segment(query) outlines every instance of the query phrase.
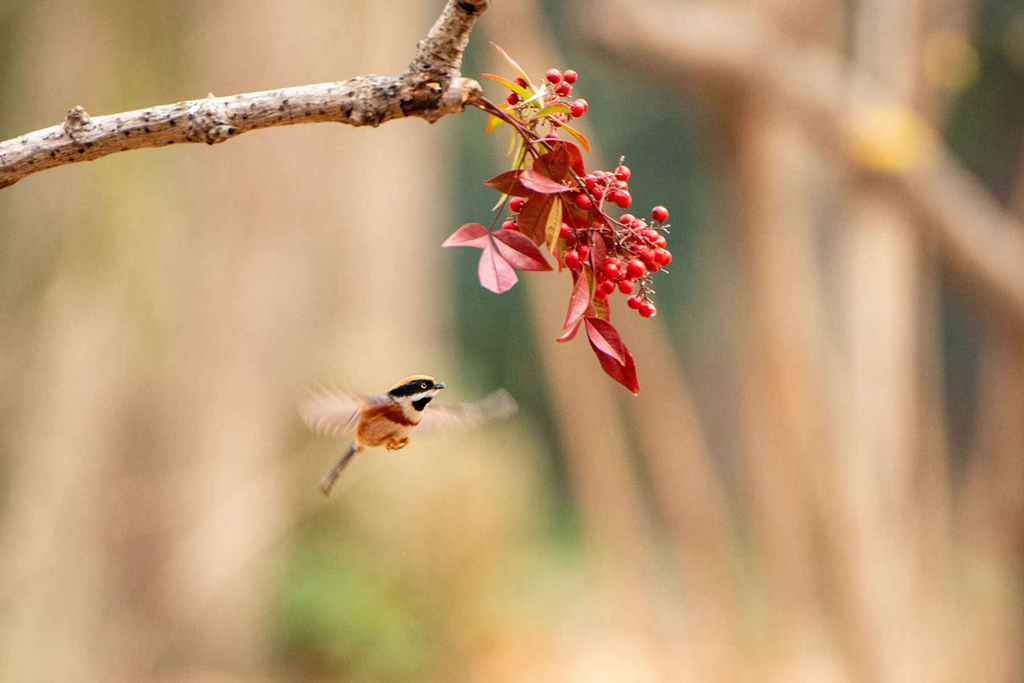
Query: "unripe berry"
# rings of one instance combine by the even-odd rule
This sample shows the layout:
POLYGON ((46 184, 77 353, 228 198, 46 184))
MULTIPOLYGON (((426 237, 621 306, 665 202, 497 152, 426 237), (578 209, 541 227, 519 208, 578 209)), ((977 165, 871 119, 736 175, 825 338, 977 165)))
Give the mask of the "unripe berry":
POLYGON ((581 104, 579 100, 577 100, 570 104, 570 114, 575 118, 579 118, 583 116, 586 111, 585 107, 581 104))
POLYGON ((652 218, 656 221, 663 222, 667 220, 669 216, 669 213, 666 207, 660 205, 653 208, 651 214, 652 218))
POLYGON ((621 263, 616 259, 611 258, 606 259, 602 267, 604 274, 611 280, 617 279, 621 273, 621 263))
POLYGON ((517 93, 513 92, 507 96, 506 100, 508 104, 514 106, 519 102, 519 97, 517 93))
POLYGON ((593 205, 592 201, 588 195, 581 193, 576 195, 574 200, 577 206, 582 209, 586 210, 591 209, 593 205))
POLYGON ((664 266, 669 265, 672 261, 672 256, 671 252, 662 248, 658 248, 655 253, 655 260, 659 265, 664 266))
POLYGON ((626 273, 629 278, 635 279, 644 275, 646 271, 646 268, 642 260, 634 258, 627 263, 626 273))
POLYGON ((566 97, 572 92, 572 86, 567 83, 563 83, 555 89, 555 94, 562 97, 566 97))
POLYGON ((630 309, 638 310, 642 304, 641 300, 635 296, 630 296, 627 300, 627 304, 630 309))
POLYGON ((572 230, 567 224, 563 222, 560 227, 559 233, 559 237, 563 239, 567 239, 572 236, 572 230))
POLYGON ((578 75, 576 71, 571 69, 566 69, 562 75, 563 79, 567 82, 571 84, 575 83, 577 81, 578 75))
POLYGON ((564 262, 567 267, 573 270, 579 269, 581 262, 581 258, 579 254, 576 250, 570 250, 565 252, 564 257, 564 262))
POLYGON ((558 84, 562 81, 563 77, 562 73, 558 69, 550 68, 545 74, 546 79, 553 84, 558 84))
POLYGON ((628 279, 623 279, 618 282, 618 288, 621 293, 626 294, 630 294, 634 291, 635 285, 633 281, 628 279))
POLYGON ((511 212, 518 213, 522 208, 526 200, 522 197, 512 197, 509 201, 509 208, 511 212))
POLYGON ((642 302, 638 310, 641 316, 645 318, 649 318, 655 316, 657 312, 657 310, 654 304, 650 302, 642 302))
POLYGON ((615 176, 618 180, 623 181, 627 181, 631 176, 631 171, 628 166, 623 165, 619 165, 615 171, 615 176))
POLYGON ((506 230, 517 230, 517 225, 515 221, 511 220, 506 220, 501 224, 501 229, 506 230))

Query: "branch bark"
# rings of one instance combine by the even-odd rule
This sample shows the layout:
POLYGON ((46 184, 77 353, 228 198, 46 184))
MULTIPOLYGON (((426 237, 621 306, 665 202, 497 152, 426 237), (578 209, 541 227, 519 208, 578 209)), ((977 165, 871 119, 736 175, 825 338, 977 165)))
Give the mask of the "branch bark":
POLYGON ((218 144, 246 132, 270 127, 319 122, 334 122, 357 126, 376 126, 396 118, 417 117, 432 123, 448 114, 460 112, 483 94, 479 83, 460 74, 463 53, 476 20, 486 9, 490 0, 449 0, 426 37, 418 43, 416 55, 405 73, 396 76, 364 75, 343 81, 306 85, 220 97, 214 96, 92 118, 81 105, 70 109, 62 123, 0 142, 0 188, 4 188, 33 173, 72 163, 95 160, 117 152, 182 143, 218 144))
POLYGON ((645 73, 662 76, 668 82, 715 86, 755 94, 771 91, 823 145, 823 149, 862 172, 871 171, 909 205, 920 220, 914 222, 935 239, 944 258, 984 309, 1022 333, 1024 328, 1024 225, 1004 210, 954 158, 924 124, 909 112, 884 111, 881 124, 850 115, 848 83, 865 77, 829 51, 814 48, 794 49, 783 32, 749 12, 731 10, 719 3, 629 3, 618 0, 606 0, 589 9, 592 20, 587 23, 594 40, 620 58, 642 66, 645 73), (889 143, 904 147, 905 156, 897 167, 871 168, 863 160, 864 144, 876 149, 889 143), (645 41, 622 41, 622 35, 646 35, 645 41))

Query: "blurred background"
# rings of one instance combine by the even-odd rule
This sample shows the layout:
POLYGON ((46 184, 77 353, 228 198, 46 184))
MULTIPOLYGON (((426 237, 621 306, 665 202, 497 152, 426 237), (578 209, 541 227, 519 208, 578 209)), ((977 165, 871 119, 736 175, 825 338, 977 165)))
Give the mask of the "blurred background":
MULTIPOLYGON (((527 274, 512 292, 497 298, 476 283, 476 252, 440 249, 440 242, 461 223, 484 220, 496 196, 480 183, 503 169, 506 134, 485 135, 478 110, 439 121, 400 120, 377 129, 312 124, 253 133, 214 149, 198 145, 120 154, 23 179, 0 194, 0 681, 1024 681, 1024 339, 1019 308, 979 290, 896 178, 939 160, 919 150, 916 136, 935 130, 944 170, 966 172, 987 194, 944 193, 969 240, 997 214, 1005 250, 1014 253, 1024 215, 1024 2, 1020 0, 719 0, 644 3, 494 0, 472 36, 463 72, 506 71, 487 41, 510 51, 531 73, 574 67, 591 106, 585 129, 596 143, 588 165, 611 169, 621 153, 631 168, 635 214, 664 203, 672 212, 672 274, 657 277, 659 317, 631 317, 620 300, 613 315, 638 360, 642 396, 634 399, 604 375, 584 342, 554 344, 565 309, 569 282, 553 274, 527 274), (313 381, 383 392, 396 378, 425 371, 447 381, 452 399, 474 399, 504 385, 520 400, 516 420, 472 432, 431 435, 399 453, 369 452, 353 463, 328 501, 316 489, 345 444, 311 437, 295 418, 297 392, 313 381), (851 154, 771 83, 793 75, 795 91, 866 112, 851 154), (787 64, 835 67, 825 89, 805 88, 787 64)), ((0 0, 0 139, 58 122, 76 103, 96 115, 204 96, 403 71, 442 2, 0 0)))

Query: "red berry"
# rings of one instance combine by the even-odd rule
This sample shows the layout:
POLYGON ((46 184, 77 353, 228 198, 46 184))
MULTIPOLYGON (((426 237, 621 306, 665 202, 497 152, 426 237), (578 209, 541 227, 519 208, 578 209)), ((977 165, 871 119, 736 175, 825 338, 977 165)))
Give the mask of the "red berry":
POLYGON ((516 105, 519 101, 519 97, 517 93, 513 92, 507 96, 506 100, 509 105, 516 105))
POLYGON ((501 224, 501 229, 506 230, 517 230, 517 225, 515 221, 511 220, 506 220, 501 224))
POLYGON ((560 227, 559 237, 563 239, 567 239, 572 236, 572 230, 567 224, 563 222, 560 227))
POLYGON ((627 263, 626 272, 628 277, 634 279, 638 278, 645 274, 646 268, 642 260, 634 258, 627 263))
POLYGON ((579 253, 575 250, 570 250, 564 253, 564 262, 567 267, 573 270, 575 270, 579 268, 581 264, 581 258, 579 253))
POLYGON ((656 221, 663 222, 667 220, 669 216, 668 210, 663 206, 658 205, 653 208, 651 214, 652 218, 656 221))
POLYGON ((611 280, 606 280, 601 282, 599 286, 601 292, 607 296, 615 292, 616 286, 615 282, 611 280))
POLYGON ((619 221, 622 225, 628 226, 636 220, 632 214, 627 213, 620 216, 619 221))
POLYGON ((630 296, 627 300, 628 307, 635 310, 639 309, 642 304, 641 300, 635 296, 630 296))
POLYGON ((584 244, 579 246, 577 250, 581 259, 584 260, 588 257, 590 248, 584 244))
POLYGON ((589 103, 586 99, 582 98, 578 98, 575 102, 579 103, 583 108, 584 113, 589 111, 589 103))
POLYGON ((566 69, 562 75, 565 81, 571 84, 575 83, 577 81, 578 75, 576 71, 571 69, 566 69))
POLYGON ((577 100, 570 104, 570 111, 571 115, 575 118, 579 118, 583 116, 586 111, 586 109, 579 100, 577 100))
POLYGON ((600 301, 605 301, 608 295, 604 292, 602 288, 598 287, 594 293, 594 299, 600 301))
POLYGON ((522 197, 512 197, 509 202, 509 208, 511 212, 517 213, 521 210, 526 200, 522 197))
POLYGON ((652 243, 656 241, 659 234, 656 230, 650 228, 642 230, 641 235, 647 242, 652 243))
POLYGON ((657 310, 654 304, 650 302, 642 302, 639 308, 639 312, 642 317, 647 318, 655 316, 657 312, 657 310))
POLYGON ((563 78, 562 74, 558 69, 550 68, 545 74, 546 79, 553 84, 557 84, 561 82, 563 78))
POLYGON ((645 260, 645 266, 649 272, 654 273, 660 270, 660 266, 655 259, 650 260, 645 260))
POLYGON ((593 203, 590 197, 585 194, 581 193, 576 195, 574 200, 577 206, 582 209, 587 210, 593 207, 593 203))
POLYGON ((615 176, 618 180, 623 181, 627 181, 631 176, 631 171, 628 166, 623 165, 619 165, 615 171, 615 176))
POLYGON ((520 87, 526 88, 528 85, 527 81, 523 78, 521 77, 517 77, 515 81, 520 87))
POLYGON ((606 259, 602 267, 604 274, 611 280, 617 279, 621 273, 621 263, 616 259, 611 258, 606 259))
POLYGON ((654 245, 659 248, 664 248, 667 244, 667 239, 663 234, 658 234, 653 241, 654 245))
POLYGON ((567 83, 563 83, 555 89, 555 94, 562 97, 566 97, 572 92, 572 86, 567 83))
POLYGON ((669 265, 672 261, 672 256, 671 252, 662 248, 658 248, 655 253, 655 260, 659 265, 664 266, 669 265))
POLYGON ((592 176, 589 175, 584 177, 584 183, 587 189, 593 191, 597 184, 598 180, 592 176))
POLYGON ((645 246, 641 248, 638 252, 640 259, 646 262, 654 260, 654 249, 645 246))
POLYGON ((623 279, 618 282, 618 288, 621 293, 625 294, 629 294, 633 292, 635 287, 634 282, 628 279, 623 279))
POLYGON ((614 200, 617 205, 621 208, 628 208, 632 202, 632 198, 629 192, 625 190, 616 190, 617 194, 614 200))

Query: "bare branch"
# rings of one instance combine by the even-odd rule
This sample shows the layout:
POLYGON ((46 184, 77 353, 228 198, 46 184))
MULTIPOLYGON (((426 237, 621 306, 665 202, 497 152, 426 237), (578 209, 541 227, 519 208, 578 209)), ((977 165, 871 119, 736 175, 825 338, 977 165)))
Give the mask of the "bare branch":
POLYGON ((418 43, 416 55, 406 73, 396 76, 361 75, 345 81, 307 85, 220 97, 214 96, 92 118, 81 105, 70 109, 62 123, 0 142, 0 188, 6 187, 33 173, 71 163, 94 160, 117 152, 182 143, 217 144, 249 131, 278 126, 318 122, 334 122, 357 126, 376 126, 399 117, 420 117, 432 123, 445 115, 460 112, 483 93, 477 82, 460 76, 462 56, 477 18, 486 10, 489 0, 449 0, 425 39, 418 43))
POLYGON ((824 143, 821 148, 862 171, 874 171, 878 181, 888 183, 921 219, 914 223, 927 230, 968 289, 985 307, 1020 331, 1024 331, 1024 226, 1004 209, 957 163, 935 134, 924 135, 914 158, 893 168, 865 168, 852 139, 859 134, 888 131, 865 131, 863 122, 848 110, 849 84, 865 77, 836 56, 820 48, 795 48, 781 31, 749 12, 733 10, 720 3, 634 3, 606 0, 589 9, 587 26, 595 40, 620 58, 641 66, 645 73, 659 74, 667 81, 736 90, 757 97, 766 94, 778 98, 806 129, 824 143), (645 41, 623 41, 622 35, 645 35, 645 41))

